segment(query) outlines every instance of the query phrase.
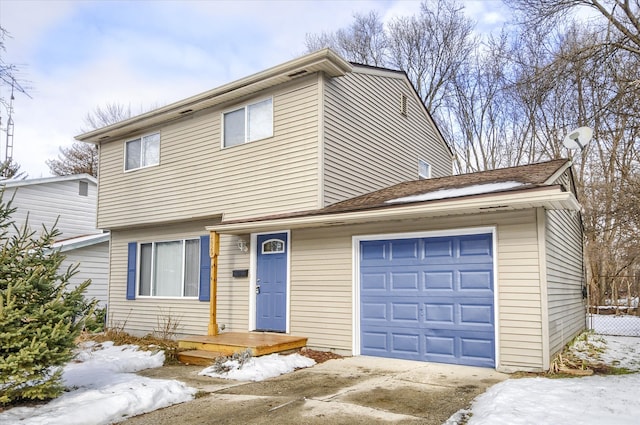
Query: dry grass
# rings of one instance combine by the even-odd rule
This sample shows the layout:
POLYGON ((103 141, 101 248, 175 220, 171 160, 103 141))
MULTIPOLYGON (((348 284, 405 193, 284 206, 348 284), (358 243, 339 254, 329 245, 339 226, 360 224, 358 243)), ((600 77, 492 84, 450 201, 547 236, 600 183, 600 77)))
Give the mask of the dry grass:
POLYGON ((127 333, 117 327, 109 328, 103 332, 99 333, 90 333, 84 332, 77 338, 76 342, 93 341, 99 343, 109 341, 113 341, 115 345, 123 345, 127 344, 139 346, 143 350, 152 351, 163 350, 165 353, 165 364, 172 364, 177 362, 178 344, 176 340, 162 338, 149 334, 142 337, 138 337, 127 333))

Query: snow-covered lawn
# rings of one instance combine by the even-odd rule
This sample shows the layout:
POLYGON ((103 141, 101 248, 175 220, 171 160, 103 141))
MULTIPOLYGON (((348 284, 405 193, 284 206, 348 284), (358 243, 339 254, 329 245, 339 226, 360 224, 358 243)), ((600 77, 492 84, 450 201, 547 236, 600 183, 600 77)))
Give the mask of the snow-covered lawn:
MULTIPOLYGON (((609 424, 624 425, 639 424, 640 411, 640 373, 627 375, 612 376, 594 376, 575 378, 552 379, 539 377, 507 380, 494 386, 475 399, 470 411, 459 412, 447 421, 447 425, 457 425, 463 416, 471 415, 466 424, 471 425, 557 425, 561 424, 584 425, 600 425, 609 424)), ((574 345, 573 351, 581 358, 635 371, 640 371, 640 337, 618 337, 589 334, 587 342, 583 341, 574 345)))
MULTIPOLYGON (((64 383, 70 390, 57 399, 35 407, 16 407, 0 413, 0 425, 70 424, 107 424, 117 422, 129 417, 193 399, 196 390, 178 381, 146 378, 132 373, 143 369, 162 366, 164 354, 142 351, 131 345, 115 346, 108 342, 103 344, 86 343, 81 347, 75 360, 64 368, 64 383)), ((621 424, 637 424, 640 416, 640 373, 627 375, 553 379, 539 377, 508 380, 494 386, 475 400, 470 410, 459 412, 447 421, 448 425, 460 424, 465 416, 469 425, 491 424, 528 425, 582 424, 586 425, 621 424)), ((587 339, 575 344, 573 350, 578 357, 640 372, 640 337, 618 337, 589 334, 587 339)), ((200 374, 239 380, 260 380, 312 365, 313 361, 298 355, 284 356, 273 355, 250 359, 241 369, 232 362, 228 364, 229 372, 217 375, 209 368, 205 368, 200 374)))
MULTIPOLYGON (((111 341, 99 344, 88 342, 81 345, 74 360, 65 366, 63 376, 65 387, 71 389, 60 397, 45 404, 33 407, 16 407, 0 413, 0 425, 49 425, 53 424, 76 425, 88 425, 111 424, 127 418, 193 399, 196 391, 179 381, 147 378, 133 373, 144 369, 160 367, 164 361, 164 353, 139 350, 137 346, 129 345, 114 346, 111 341)), ((290 372, 297 368, 309 367, 315 364, 314 360, 296 354, 287 356, 274 355, 252 358, 240 369, 232 362, 228 363, 229 373, 217 374, 209 368, 204 369, 200 374, 237 380, 258 381, 290 372)))
POLYGON ((155 353, 139 350, 137 346, 128 345, 114 346, 112 342, 99 343, 83 343, 75 359, 64 367, 63 379, 65 387, 72 389, 46 404, 33 407, 18 407, 10 409, 0 414, 0 423, 4 425, 23 424, 27 425, 52 424, 78 425, 93 424, 108 424, 132 416, 193 399, 196 390, 188 387, 183 383, 173 380, 152 379, 139 376, 132 372, 163 366, 164 352, 155 353))

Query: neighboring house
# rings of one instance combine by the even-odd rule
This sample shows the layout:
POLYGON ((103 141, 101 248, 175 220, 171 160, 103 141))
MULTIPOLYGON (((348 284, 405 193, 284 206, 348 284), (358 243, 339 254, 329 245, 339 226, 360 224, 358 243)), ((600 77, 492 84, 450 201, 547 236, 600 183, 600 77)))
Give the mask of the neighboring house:
POLYGON ((180 322, 183 334, 216 334, 218 330, 283 332, 308 337, 309 346, 355 355, 363 354, 495 367, 501 370, 547 370, 551 356, 584 327, 581 222, 569 162, 562 160, 536 165, 452 177, 452 153, 404 73, 348 63, 330 50, 322 50, 179 102, 76 137, 100 147, 98 226, 111 231, 110 299, 109 321, 133 333, 146 334, 169 317, 180 322))
MULTIPOLYGON (((38 235, 45 229, 51 229, 55 226, 61 233, 53 247, 61 249, 67 257, 60 268, 65 270, 71 265, 81 263, 78 272, 71 280, 71 285, 78 285, 91 277, 92 283, 86 293, 86 297, 99 299, 101 305, 106 305, 107 299, 109 236, 96 228, 97 180, 88 174, 75 175, 44 178, 0 181, 0 186, 4 188, 3 202, 12 201, 12 205, 16 210, 12 217, 17 227, 21 228, 28 221, 29 228, 38 235)), ((13 228, 8 228, 10 236, 17 233, 13 228)))

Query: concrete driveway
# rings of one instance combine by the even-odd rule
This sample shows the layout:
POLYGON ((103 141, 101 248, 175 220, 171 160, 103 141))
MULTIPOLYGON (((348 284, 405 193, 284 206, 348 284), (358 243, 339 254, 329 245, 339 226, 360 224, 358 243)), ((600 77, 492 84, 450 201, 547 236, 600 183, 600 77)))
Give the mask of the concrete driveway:
POLYGON ((333 360, 258 383, 230 381, 196 375, 203 367, 177 365, 142 371, 145 376, 180 380, 201 391, 201 396, 190 402, 148 413, 125 421, 126 425, 199 424, 364 424, 388 423, 409 424, 441 424, 457 411, 468 407, 473 398, 485 391, 490 386, 509 377, 490 369, 359 356, 333 360))

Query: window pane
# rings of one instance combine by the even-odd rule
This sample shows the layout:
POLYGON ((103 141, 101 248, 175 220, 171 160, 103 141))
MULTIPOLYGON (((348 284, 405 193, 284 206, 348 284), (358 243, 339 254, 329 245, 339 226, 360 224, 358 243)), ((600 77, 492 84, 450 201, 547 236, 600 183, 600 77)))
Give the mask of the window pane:
POLYGON ((184 242, 186 243, 185 250, 185 279, 184 296, 189 297, 193 297, 198 296, 200 259, 199 257, 200 253, 200 241, 196 239, 197 240, 188 240, 184 242))
POLYGON ((241 144, 245 142, 245 113, 244 108, 224 114, 224 146, 226 147, 241 144))
POLYGON ((285 250, 284 245, 284 241, 275 239, 271 239, 266 241, 262 243, 262 253, 265 254, 280 253, 284 253, 285 250))
POLYGON ((140 261, 139 284, 139 295, 144 296, 151 296, 151 275, 152 253, 152 244, 140 244, 140 261))
POLYGON ((431 177, 431 175, 430 164, 423 160, 419 160, 418 163, 419 163, 418 170, 419 177, 422 178, 427 179, 431 177))
POLYGON ((273 136, 273 116, 272 99, 267 99, 267 100, 248 106, 248 130, 249 134, 248 141, 252 141, 273 136))
POLYGON ((125 169, 128 170, 134 169, 140 167, 141 139, 136 139, 126 143, 126 162, 125 169))
POLYGON ((155 244, 155 253, 154 282, 153 295, 158 296, 173 296, 177 297, 181 296, 182 276, 182 241, 176 241, 172 242, 163 242, 155 244))
POLYGON ((159 163, 160 133, 156 133, 143 138, 142 166, 155 165, 159 163))

